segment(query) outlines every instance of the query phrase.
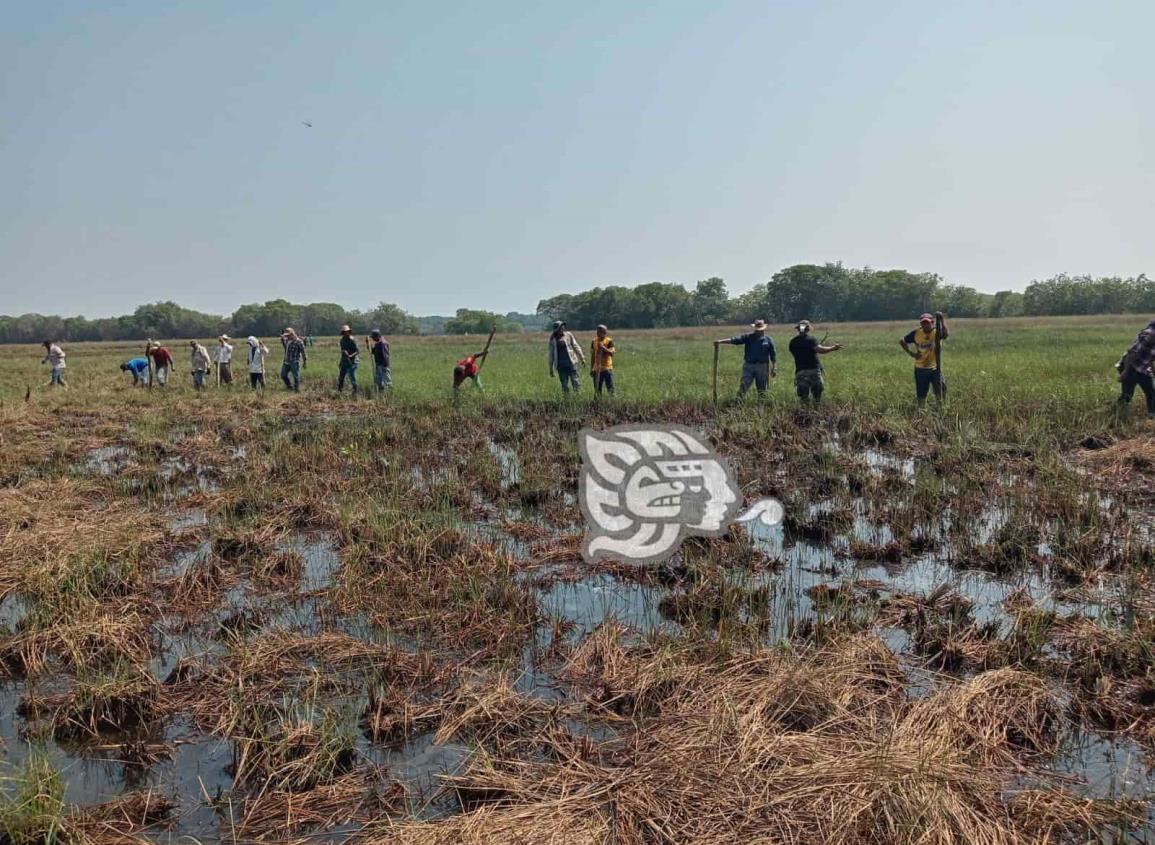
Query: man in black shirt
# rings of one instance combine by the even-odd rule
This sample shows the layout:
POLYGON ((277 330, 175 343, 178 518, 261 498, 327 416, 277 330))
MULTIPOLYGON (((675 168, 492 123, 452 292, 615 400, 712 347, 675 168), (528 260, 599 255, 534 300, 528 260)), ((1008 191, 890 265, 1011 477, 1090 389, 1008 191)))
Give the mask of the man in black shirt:
POLYGON ((341 336, 339 344, 341 354, 339 374, 337 385, 338 394, 343 391, 345 381, 347 376, 351 386, 353 396, 357 395, 358 390, 356 378, 356 372, 359 361, 359 348, 357 342, 352 336, 351 326, 346 325, 341 327, 341 336))
POLYGON ((787 346, 794 359, 796 368, 795 385, 798 397, 804 404, 812 395, 815 403, 820 401, 824 388, 822 374, 823 370, 818 356, 840 350, 841 344, 825 346, 811 336, 811 324, 806 320, 802 320, 796 326, 797 334, 787 346))
POLYGON ((392 387, 391 374, 390 344, 382 335, 379 330, 373 330, 367 340, 374 362, 374 382, 378 396, 392 387))

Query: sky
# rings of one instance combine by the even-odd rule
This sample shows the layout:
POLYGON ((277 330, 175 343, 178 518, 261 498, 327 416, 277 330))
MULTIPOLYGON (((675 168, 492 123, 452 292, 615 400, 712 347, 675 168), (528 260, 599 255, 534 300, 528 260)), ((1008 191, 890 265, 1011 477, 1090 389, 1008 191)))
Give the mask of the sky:
POLYGON ((316 0, 74 3, 42 0, 6 5, 0 30, 0 313, 114 315, 165 298, 214 314, 274 298, 337 302, 354 309, 391 301, 416 314, 447 314, 461 307, 532 311, 541 298, 601 285, 725 278, 732 293, 747 290, 789 264, 808 262, 928 271, 984 291, 1021 287, 1060 272, 1131 276, 1155 270, 1155 65, 1149 57, 1155 6, 1150 0, 961 0, 606 2, 316 0))

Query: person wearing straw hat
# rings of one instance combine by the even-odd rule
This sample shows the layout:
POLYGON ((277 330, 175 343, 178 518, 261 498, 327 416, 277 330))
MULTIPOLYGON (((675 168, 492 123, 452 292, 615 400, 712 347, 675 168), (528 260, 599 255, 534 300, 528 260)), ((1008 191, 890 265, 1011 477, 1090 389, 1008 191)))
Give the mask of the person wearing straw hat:
POLYGON ((914 359, 914 374, 917 400, 920 408, 925 406, 926 399, 932 387, 937 400, 941 403, 943 396, 943 385, 940 371, 938 367, 937 345, 950 336, 941 311, 934 314, 926 313, 921 315, 918 329, 913 330, 903 337, 899 342, 904 352, 914 359), (936 326, 941 326, 941 332, 936 326))
POLYGON ((763 319, 757 319, 752 323, 750 332, 729 338, 714 341, 715 347, 725 344, 744 346, 744 358, 738 397, 742 398, 753 383, 760 397, 765 397, 770 377, 777 377, 776 351, 773 339, 766 333, 767 325, 763 319))
POLYGON ((214 360, 217 370, 217 380, 218 386, 222 384, 227 385, 232 385, 231 362, 233 351, 230 337, 226 334, 222 334, 218 339, 218 345, 214 351, 214 360))
POLYGON ((801 320, 795 326, 797 334, 789 343, 788 348, 795 362, 795 390, 801 402, 806 403, 812 397, 816 405, 820 401, 824 390, 823 369, 818 356, 841 350, 842 344, 827 346, 818 341, 811 335, 812 327, 808 320, 801 320))
POLYGON ((284 358, 280 374, 285 388, 300 393, 301 369, 307 366, 307 355, 304 344, 293 328, 287 327, 282 331, 281 338, 284 351, 284 358))
POLYGON ((356 372, 359 361, 359 348, 357 342, 352 336, 352 328, 348 325, 343 325, 340 330, 341 334, 339 345, 341 355, 337 388, 338 393, 343 392, 345 382, 347 377, 350 383, 353 397, 357 397, 358 389, 356 378, 356 372))

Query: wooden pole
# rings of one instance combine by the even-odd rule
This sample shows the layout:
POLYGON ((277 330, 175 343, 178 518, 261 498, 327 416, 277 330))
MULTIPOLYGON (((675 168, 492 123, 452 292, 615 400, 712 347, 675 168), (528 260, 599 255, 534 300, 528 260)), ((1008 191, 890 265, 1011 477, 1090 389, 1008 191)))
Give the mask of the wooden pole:
POLYGON ((148 388, 150 392, 153 388, 154 377, 153 368, 153 360, 151 355, 152 339, 150 338, 146 340, 145 356, 148 370, 148 388))
POLYGON ((942 317, 936 313, 935 322, 936 333, 935 340, 935 351, 936 363, 935 367, 937 388, 939 392, 937 398, 944 399, 946 394, 946 387, 942 375, 942 347, 941 343, 942 331, 942 317))
POLYGON ((713 402, 717 407, 718 401, 718 374, 719 352, 719 345, 715 344, 713 351, 712 380, 712 390, 713 402))
POLYGON ((494 325, 490 332, 481 356, 481 360, 478 364, 478 373, 487 359, 487 354, 490 348, 491 343, 496 332, 496 325, 494 325))

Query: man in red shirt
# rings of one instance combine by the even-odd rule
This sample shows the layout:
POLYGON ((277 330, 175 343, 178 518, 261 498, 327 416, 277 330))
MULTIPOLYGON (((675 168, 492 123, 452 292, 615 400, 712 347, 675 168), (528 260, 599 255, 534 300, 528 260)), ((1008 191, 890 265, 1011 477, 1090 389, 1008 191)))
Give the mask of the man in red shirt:
POLYGON ((154 343, 150 348, 148 355, 152 358, 155 371, 156 384, 162 387, 166 386, 168 377, 173 370, 173 357, 169 349, 154 343))
POLYGON ((483 389, 480 381, 478 360, 484 360, 489 352, 486 350, 467 357, 457 362, 453 372, 453 389, 456 394, 466 379, 471 379, 478 389, 483 389))

